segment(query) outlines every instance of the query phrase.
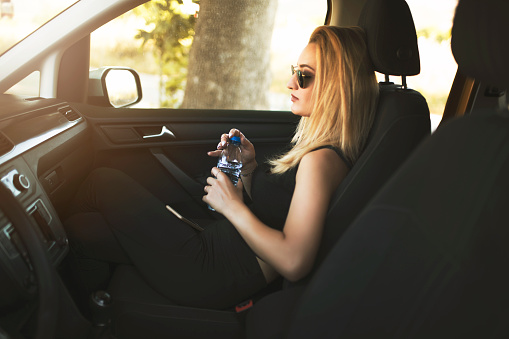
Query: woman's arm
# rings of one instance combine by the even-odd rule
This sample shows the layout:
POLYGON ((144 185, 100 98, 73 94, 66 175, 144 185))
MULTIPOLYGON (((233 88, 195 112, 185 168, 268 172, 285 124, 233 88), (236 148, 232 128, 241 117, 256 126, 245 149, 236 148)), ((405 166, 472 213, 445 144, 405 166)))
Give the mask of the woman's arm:
MULTIPOLYGON (((243 202, 234 195, 223 194, 220 202, 215 197, 211 197, 214 202, 213 207, 229 219, 258 257, 290 281, 296 281, 304 277, 312 268, 321 239, 323 227, 331 196, 348 172, 347 166, 332 149, 322 149, 307 154, 302 159, 297 172, 295 189, 286 222, 282 231, 275 230, 262 223, 247 207, 243 202)), ((218 182, 223 181, 218 177, 218 182)))
POLYGON ((249 166, 247 166, 243 164, 240 177, 242 181, 243 186, 250 198, 252 198, 251 193, 251 189, 252 177, 258 165, 256 161, 252 162, 254 163, 249 164, 249 166))

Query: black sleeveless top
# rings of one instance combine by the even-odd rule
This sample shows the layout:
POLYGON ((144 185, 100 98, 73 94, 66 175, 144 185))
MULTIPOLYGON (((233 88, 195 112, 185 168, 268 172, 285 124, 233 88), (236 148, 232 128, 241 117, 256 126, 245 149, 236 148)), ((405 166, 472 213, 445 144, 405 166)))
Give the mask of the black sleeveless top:
MULTIPOLYGON (((251 189, 251 196, 252 202, 249 206, 253 213, 265 224, 275 229, 282 230, 287 217, 296 182, 296 176, 298 165, 295 167, 281 174, 272 174, 266 165, 260 165, 253 174, 251 189)), ((349 168, 353 166, 346 158, 341 150, 332 146, 323 146, 312 150, 315 151, 324 148, 333 149, 349 168)))

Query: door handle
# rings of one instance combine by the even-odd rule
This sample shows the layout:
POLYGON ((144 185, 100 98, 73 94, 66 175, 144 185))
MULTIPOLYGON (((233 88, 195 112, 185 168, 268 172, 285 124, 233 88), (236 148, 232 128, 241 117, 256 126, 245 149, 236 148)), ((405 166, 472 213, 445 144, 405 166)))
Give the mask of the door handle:
POLYGON ((159 134, 148 135, 144 135, 143 138, 144 139, 150 138, 161 137, 167 135, 172 136, 170 137, 176 138, 173 132, 166 127, 167 126, 162 126, 161 131, 159 134))

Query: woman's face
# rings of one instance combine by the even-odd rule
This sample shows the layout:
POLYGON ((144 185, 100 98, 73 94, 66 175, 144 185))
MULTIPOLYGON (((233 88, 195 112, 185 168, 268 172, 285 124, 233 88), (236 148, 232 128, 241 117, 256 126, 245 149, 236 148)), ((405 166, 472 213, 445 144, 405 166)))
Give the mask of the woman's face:
POLYGON ((295 72, 292 76, 286 86, 291 90, 291 98, 292 104, 291 109, 294 114, 307 117, 311 115, 314 104, 311 96, 315 78, 316 70, 316 46, 314 43, 310 43, 305 47, 298 60, 298 64, 294 67, 295 72), (301 72, 303 76, 304 84, 303 88, 299 85, 297 69, 301 72))

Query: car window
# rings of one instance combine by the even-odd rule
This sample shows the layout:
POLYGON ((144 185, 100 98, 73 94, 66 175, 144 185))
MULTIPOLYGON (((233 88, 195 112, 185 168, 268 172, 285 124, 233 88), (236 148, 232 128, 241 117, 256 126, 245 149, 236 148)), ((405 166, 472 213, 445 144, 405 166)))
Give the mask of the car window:
MULTIPOLYGON (((14 0, 6 2, 2 1, 0 8, 0 55, 2 54, 46 22, 77 1, 75 0, 14 0)), ((14 86, 5 93, 7 93, 31 97, 35 97, 39 96, 39 83, 40 75, 39 71, 35 71, 14 86)))
POLYGON ((98 29, 91 36, 91 69, 112 65, 134 68, 139 74, 142 82, 143 98, 141 102, 131 107, 156 108, 160 107, 183 108, 277 110, 289 110, 291 105, 286 84, 291 74, 291 65, 295 64, 313 29, 324 23, 327 10, 327 0, 316 1, 309 7, 309 0, 277 0, 267 7, 267 1, 254 0, 246 1, 229 0, 211 1, 199 5, 191 1, 154 0, 129 12, 98 29))
POLYGON ((77 0, 14 0, 7 2, 2 1, 2 6, 0 6, 0 56, 11 47, 62 11, 77 1, 77 0))
POLYGON ((418 91, 426 98, 430 110, 431 116, 432 128, 435 129, 438 125, 442 117, 447 99, 457 70, 457 64, 452 54, 451 47, 451 31, 455 9, 457 4, 458 0, 430 0, 426 1, 416 0, 407 0, 413 16, 418 38, 421 66, 421 71, 419 75, 407 78, 407 82, 409 87, 418 91))
MULTIPOLYGON (((195 39, 195 30, 207 17, 206 8, 200 8, 198 4, 190 0, 153 0, 114 20, 93 32, 91 40, 91 69, 107 66, 126 66, 134 69, 140 74, 143 91, 143 101, 131 107, 161 107, 184 108, 289 110, 290 104, 286 84, 290 74, 290 65, 295 63, 311 32, 317 26, 323 24, 327 9, 326 0, 314 2, 314 6, 307 6, 308 0, 278 0, 272 3, 276 5, 267 9, 266 2, 225 0, 205 2, 219 4, 215 18, 205 31, 209 33, 209 43, 193 61, 189 59, 195 39), (256 36, 261 29, 260 17, 265 17, 264 26, 265 35, 256 36), (208 46, 221 45, 221 54, 208 46), (239 63, 239 58, 228 59, 233 56, 244 56, 245 60, 239 63), (223 60, 223 64, 217 62, 219 53, 223 60), (208 60, 217 60, 211 66, 208 60), (260 49, 267 53, 256 54, 260 49), (262 42, 268 48, 260 48, 262 42), (186 90, 189 95, 186 101, 186 90)), ((457 0, 407 0, 413 14, 418 36, 421 61, 421 74, 407 79, 409 87, 418 90, 425 96, 431 111, 432 123, 436 128, 440 120, 457 67, 450 49, 450 31, 457 0)), ((76 0, 12 0, 12 8, 0 18, 0 54, 50 18, 72 4, 76 0)), ((7 93, 29 96, 39 96, 39 72, 36 71, 10 89, 7 93)))

